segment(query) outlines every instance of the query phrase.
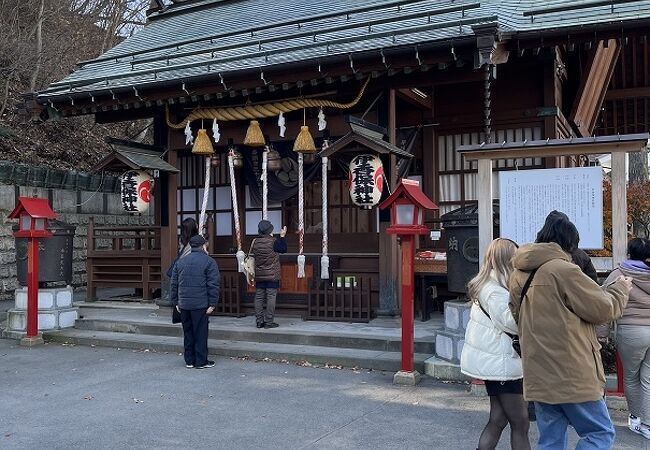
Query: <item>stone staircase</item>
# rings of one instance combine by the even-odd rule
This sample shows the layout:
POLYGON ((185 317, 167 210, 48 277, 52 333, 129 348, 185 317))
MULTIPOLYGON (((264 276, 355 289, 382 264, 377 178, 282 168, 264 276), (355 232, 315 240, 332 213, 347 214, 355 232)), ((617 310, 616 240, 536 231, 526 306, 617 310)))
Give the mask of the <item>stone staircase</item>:
MULTIPOLYGON (((267 330, 254 328, 254 318, 237 319, 221 317, 213 317, 210 325, 208 346, 210 355, 229 357, 247 357, 259 360, 268 359, 281 361, 304 362, 315 365, 325 365, 378 370, 395 372, 399 370, 401 361, 399 328, 376 326, 365 324, 346 324, 319 322, 304 322, 299 319, 277 319, 281 327, 267 330)), ((91 309, 82 308, 81 317, 72 329, 44 332, 44 339, 50 342, 69 343, 163 352, 183 352, 183 342, 181 326, 170 324, 168 307, 157 312, 145 311, 131 311, 117 314, 109 310, 91 309)), ((415 364, 418 371, 424 374, 424 361, 433 355, 435 348, 434 328, 431 324, 431 332, 422 329, 416 331, 415 352, 415 364)))

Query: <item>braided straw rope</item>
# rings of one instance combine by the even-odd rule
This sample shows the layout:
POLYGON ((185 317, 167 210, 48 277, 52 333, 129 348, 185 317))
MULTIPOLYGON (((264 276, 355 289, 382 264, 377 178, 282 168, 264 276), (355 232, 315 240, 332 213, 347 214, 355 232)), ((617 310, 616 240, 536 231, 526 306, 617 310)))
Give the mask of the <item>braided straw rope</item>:
POLYGON ((250 105, 239 107, 213 108, 202 108, 194 110, 184 119, 178 123, 174 123, 170 120, 169 111, 167 107, 166 116, 167 126, 173 129, 181 129, 185 128, 187 123, 199 119, 223 121, 249 120, 274 117, 282 113, 286 113, 306 108, 319 107, 328 107, 340 109, 348 109, 356 106, 361 99, 369 83, 370 77, 364 83, 360 91, 354 100, 348 103, 342 103, 321 99, 310 99, 302 98, 273 103, 250 105))
POLYGON ((297 259, 298 267, 298 271, 297 278, 305 278, 305 263, 306 259, 304 253, 304 153, 298 153, 298 166, 299 171, 298 182, 298 200, 299 240, 299 254, 297 259))
POLYGON ((211 162, 210 156, 205 156, 205 179, 203 195, 202 203, 199 222, 199 231, 203 236, 203 229, 205 225, 206 221, 207 214, 206 214, 210 191, 211 162))

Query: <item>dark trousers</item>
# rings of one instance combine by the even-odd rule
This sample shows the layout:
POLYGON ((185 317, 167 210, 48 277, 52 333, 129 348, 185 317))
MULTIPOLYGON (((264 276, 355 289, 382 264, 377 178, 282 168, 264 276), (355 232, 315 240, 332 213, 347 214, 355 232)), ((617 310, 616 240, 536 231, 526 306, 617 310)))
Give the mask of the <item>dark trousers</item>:
POLYGON ((274 313, 276 304, 276 300, 278 289, 274 288, 258 288, 256 290, 255 299, 254 299, 256 319, 257 323, 273 323, 274 313))
POLYGON ((181 321, 184 334, 184 357, 186 364, 190 365, 199 366, 207 364, 208 350, 208 316, 205 309, 191 310, 181 309, 181 321))

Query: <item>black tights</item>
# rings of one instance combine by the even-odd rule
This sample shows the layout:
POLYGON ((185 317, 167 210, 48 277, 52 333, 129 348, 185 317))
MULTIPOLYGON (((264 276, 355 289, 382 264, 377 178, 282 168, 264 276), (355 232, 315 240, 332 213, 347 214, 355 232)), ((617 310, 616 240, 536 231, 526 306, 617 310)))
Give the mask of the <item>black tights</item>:
POLYGON ((527 403, 523 400, 523 395, 517 394, 501 394, 497 396, 490 396, 490 418, 481 435, 479 441, 479 450, 493 450, 497 445, 503 430, 509 422, 511 431, 511 450, 530 450, 530 445, 528 437, 529 423, 527 403))

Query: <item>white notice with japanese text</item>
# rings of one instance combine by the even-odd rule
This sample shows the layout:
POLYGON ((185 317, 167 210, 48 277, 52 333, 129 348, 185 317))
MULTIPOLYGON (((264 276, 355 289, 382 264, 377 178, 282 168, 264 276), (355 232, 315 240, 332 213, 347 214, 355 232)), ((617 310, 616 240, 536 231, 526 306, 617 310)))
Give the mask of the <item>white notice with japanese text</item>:
POLYGON ((572 168, 506 171, 500 172, 500 237, 509 238, 520 244, 535 242, 537 232, 542 226, 547 215, 554 210, 567 214, 580 233, 580 247, 586 249, 603 249, 603 175, 601 167, 585 167, 581 168, 572 168))

